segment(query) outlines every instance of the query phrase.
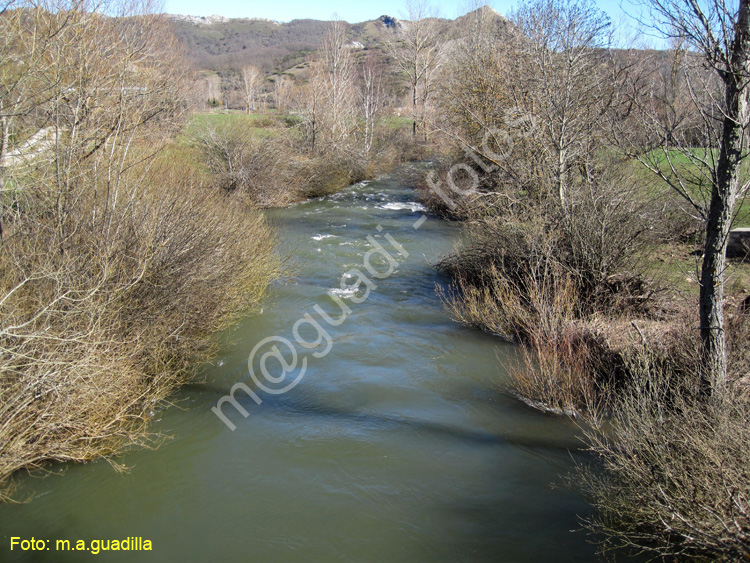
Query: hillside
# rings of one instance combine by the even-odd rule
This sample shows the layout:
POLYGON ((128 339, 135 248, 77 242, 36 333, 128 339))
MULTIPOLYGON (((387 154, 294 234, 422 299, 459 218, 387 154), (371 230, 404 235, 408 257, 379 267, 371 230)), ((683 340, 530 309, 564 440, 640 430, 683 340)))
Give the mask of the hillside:
MULTIPOLYGON (((261 19, 232 19, 216 16, 205 18, 180 15, 170 15, 176 35, 186 47, 188 55, 196 70, 231 71, 248 64, 259 66, 270 73, 289 69, 304 61, 309 54, 316 50, 330 22, 309 19, 295 20, 285 23, 261 19)), ((348 25, 349 38, 365 49, 380 49, 388 39, 410 23, 384 14, 379 19, 348 25)), ((444 27, 444 36, 448 38, 457 37, 464 28, 471 25, 478 15, 491 17, 499 28, 507 28, 510 24, 502 15, 488 8, 481 9, 454 20, 439 20, 444 27)))
MULTIPOLYGON (((285 70, 301 62, 319 46, 329 22, 307 19, 281 23, 258 19, 194 18, 184 16, 170 16, 177 36, 187 48, 188 56, 196 69, 218 71, 233 70, 247 64, 259 66, 269 71, 285 70)), ((386 15, 376 20, 348 26, 351 39, 360 43, 366 48, 376 47, 383 44, 389 32, 400 25, 399 21, 386 15)))

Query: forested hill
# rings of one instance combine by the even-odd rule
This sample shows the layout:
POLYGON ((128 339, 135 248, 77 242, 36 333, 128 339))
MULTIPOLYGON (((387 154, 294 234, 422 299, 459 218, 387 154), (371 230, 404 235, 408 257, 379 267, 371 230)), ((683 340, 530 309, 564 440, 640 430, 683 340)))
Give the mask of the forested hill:
MULTIPOLYGON (((263 19, 243 18, 233 19, 215 16, 205 18, 179 15, 170 15, 177 36, 186 47, 190 59, 196 69, 217 71, 234 70, 250 64, 263 68, 270 72, 281 71, 296 65, 317 49, 330 22, 306 19, 299 19, 284 23, 263 19)), ((390 38, 410 23, 384 14, 375 20, 354 24, 347 24, 349 38, 367 49, 380 48, 390 38)), ((462 27, 471 20, 470 14, 454 20, 439 20, 447 36, 458 35, 462 27)), ((502 15, 487 8, 481 8, 490 11, 500 27, 509 24, 502 15)))

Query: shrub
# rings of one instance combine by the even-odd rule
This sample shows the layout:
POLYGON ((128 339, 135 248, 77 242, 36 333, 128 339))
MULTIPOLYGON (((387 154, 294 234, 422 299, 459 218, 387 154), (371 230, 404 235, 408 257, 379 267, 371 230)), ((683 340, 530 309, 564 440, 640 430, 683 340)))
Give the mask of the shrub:
POLYGON ((605 382, 600 373, 604 370, 604 359, 597 356, 598 344, 594 335, 574 323, 577 300, 575 285, 571 278, 558 271, 516 273, 513 277, 506 277, 493 265, 484 275, 481 286, 459 280, 452 295, 443 294, 444 302, 454 318, 465 324, 493 332, 521 344, 520 359, 506 366, 509 376, 509 386, 512 392, 529 405, 544 411, 575 416, 588 410, 599 410, 607 398, 605 382))
POLYGON ((493 265, 523 292, 525 283, 518 277, 527 272, 543 273, 558 270, 573 281, 579 298, 576 316, 611 310, 645 308, 652 294, 638 272, 638 264, 662 234, 658 208, 639 194, 636 187, 625 183, 616 171, 597 180, 595 184, 581 187, 569 195, 570 212, 566 213, 553 201, 545 203, 524 201, 523 196, 486 192, 470 196, 460 203, 459 212, 467 218, 467 243, 451 256, 441 262, 440 267, 452 275, 464 278, 474 284, 482 285, 484 273, 493 265))
POLYGON ((237 119, 228 119, 215 124, 208 124, 199 129, 191 140, 193 146, 198 151, 211 174, 215 186, 229 192, 241 192, 259 207, 268 207, 281 205, 294 199, 293 194, 294 187, 289 183, 289 152, 283 138, 279 137, 266 138, 257 136, 240 115, 237 119))
POLYGON ((657 207, 641 196, 635 187, 626 183, 615 168, 568 193, 569 212, 563 211, 555 200, 528 202, 523 194, 494 193, 488 184, 459 202, 458 215, 466 217, 466 244, 437 265, 455 279, 455 291, 444 299, 451 315, 462 323, 496 333, 522 344, 521 361, 509 367, 511 389, 523 400, 544 410, 572 414, 605 408, 612 389, 625 375, 619 353, 611 349, 602 335, 586 326, 592 318, 650 317, 657 292, 639 272, 638 264, 661 235, 661 227, 656 225, 657 207))
POLYGON ((362 163, 354 156, 339 151, 317 154, 303 154, 292 133, 277 131, 271 137, 255 135, 242 120, 228 120, 217 124, 203 127, 194 136, 191 143, 210 172, 214 185, 227 191, 240 193, 255 206, 261 208, 281 206, 293 202, 334 193, 353 182, 366 176, 366 171, 361 169, 362 163))
POLYGON ((3 121, 4 133, 20 139, 40 138, 33 148, 20 145, 2 173, 0 253, 0 486, 16 469, 37 467, 46 460, 86 460, 113 453, 130 443, 147 443, 145 431, 148 418, 162 399, 213 353, 211 335, 257 303, 279 270, 271 231, 246 198, 204 188, 210 177, 183 146, 157 156, 183 121, 186 69, 168 19, 148 12, 149 4, 62 2, 51 7, 23 2, 0 17, 3 54, 9 64, 2 90, 14 117, 3 121))
POLYGON ((727 394, 723 399, 707 404, 697 400, 698 377, 678 376, 662 369, 645 353, 630 359, 631 383, 618 397, 609 420, 594 425, 586 434, 592 450, 601 461, 601 467, 580 467, 574 479, 598 510, 598 515, 588 522, 589 527, 600 535, 603 549, 627 548, 660 556, 699 557, 714 561, 746 561, 750 556, 750 403, 739 394, 727 394))
POLYGON ((241 201, 223 193, 194 187, 185 172, 158 160, 148 167, 134 166, 118 179, 116 191, 93 189, 104 181, 93 167, 76 179, 75 202, 62 217, 48 204, 45 183, 36 183, 33 177, 20 177, 26 204, 7 226, 0 265, 0 483, 18 469, 37 467, 46 460, 81 461, 115 452, 130 443, 147 444, 146 422, 161 400, 192 373, 196 363, 212 357, 212 334, 258 303, 278 269, 272 234, 262 217, 241 201))

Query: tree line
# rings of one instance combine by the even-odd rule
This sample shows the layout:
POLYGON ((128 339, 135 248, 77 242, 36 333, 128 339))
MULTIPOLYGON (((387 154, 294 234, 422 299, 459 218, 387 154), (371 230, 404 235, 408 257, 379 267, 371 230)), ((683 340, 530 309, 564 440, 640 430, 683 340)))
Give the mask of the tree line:
POLYGON ((451 142, 453 154, 424 185, 424 198, 435 211, 465 223, 466 244, 438 265, 454 278, 454 287, 442 295, 451 314, 460 321, 521 343, 521 360, 509 368, 511 390, 533 407, 585 420, 588 443, 604 470, 582 470, 573 479, 600 511, 590 524, 606 547, 627 547, 660 555, 688 555, 739 561, 748 556, 748 486, 747 317, 744 290, 727 292, 727 278, 746 275, 746 265, 726 260, 730 230, 744 218, 742 206, 750 184, 745 163, 747 152, 750 9, 746 2, 650 0, 642 22, 670 42, 666 50, 614 48, 612 22, 593 3, 585 0, 539 0, 521 3, 510 16, 510 25, 498 28, 485 10, 473 11, 473 32, 443 47, 431 126, 451 142), (692 283, 686 291, 659 277, 658 261, 676 252, 695 256, 692 283), (456 206, 435 195, 435 185, 449 188, 456 206))
POLYGON ((131 444, 154 444, 146 429, 149 418, 164 398, 214 353, 212 334, 258 304, 279 269, 272 232, 249 201, 212 188, 198 165, 182 156, 173 136, 181 130, 188 105, 186 90, 188 72, 168 23, 148 2, 28 1, 10 0, 0 5, 0 224, 0 499, 10 494, 9 478, 17 469, 38 467, 47 460, 84 461, 116 452, 131 444))

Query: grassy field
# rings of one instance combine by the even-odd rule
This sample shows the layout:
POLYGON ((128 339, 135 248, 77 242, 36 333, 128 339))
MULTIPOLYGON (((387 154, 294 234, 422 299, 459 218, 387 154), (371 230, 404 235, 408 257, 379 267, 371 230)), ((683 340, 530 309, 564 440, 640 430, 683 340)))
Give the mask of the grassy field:
POLYGON ((389 128, 393 129, 397 129, 405 127, 412 127, 413 120, 411 116, 389 116, 384 119, 384 125, 389 128))
POLYGON ((287 127, 293 116, 281 115, 275 112, 247 114, 243 112, 233 111, 232 112, 193 113, 186 127, 186 133, 190 135, 206 127, 219 127, 230 122, 236 122, 245 123, 254 136, 266 138, 272 138, 281 130, 287 127))
MULTIPOLYGON (((686 244, 664 244, 655 249, 653 253, 647 258, 643 267, 644 273, 658 285, 687 296, 697 296, 699 292, 699 285, 698 280, 700 275, 701 255, 692 247, 686 244)), ((725 274, 726 278, 726 290, 729 295, 742 296, 750 294, 750 263, 730 258, 725 274)))
MULTIPOLYGON (((703 233, 699 232, 694 243, 677 243, 665 244, 658 247, 649 259, 646 265, 647 273, 659 284, 689 296, 698 296, 701 260, 700 247, 703 233)), ((750 293, 750 263, 737 260, 729 260, 726 273, 727 289, 728 294, 738 296, 750 293)), ((637 164, 636 177, 641 178, 644 186, 650 196, 662 197, 677 202, 682 206, 687 206, 682 197, 664 181, 641 165, 637 164)), ((670 155, 671 162, 681 176, 698 178, 698 169, 688 156, 678 151, 673 151, 670 155)), ((750 201, 746 198, 738 202, 733 228, 743 228, 750 227, 750 201)), ((696 201, 704 202, 707 208, 710 199, 710 187, 705 185, 701 186, 697 180, 691 183, 686 182, 690 194, 696 201)), ((654 161, 666 175, 673 174, 666 156, 660 151, 653 154, 654 161)), ((706 155, 706 149, 694 149, 696 155, 702 157, 706 155)), ((745 180, 750 180, 750 167, 746 164, 745 180)))
MULTIPOLYGON (((670 151, 669 162, 663 151, 657 149, 649 156, 652 160, 667 177, 675 175, 670 166, 670 162, 680 176, 695 180, 685 182, 688 192, 696 201, 704 202, 707 208, 710 198, 710 186, 705 184, 701 185, 699 179, 699 170, 696 164, 683 152, 676 150, 670 151)), ((644 183, 652 194, 672 194, 677 198, 681 197, 665 182, 644 167, 639 165, 636 174, 642 178, 644 183)), ((750 228, 750 199, 744 197, 737 205, 733 228, 750 228)), ((750 181, 750 162, 743 163, 743 178, 745 182, 750 181)), ((708 149, 695 148, 690 151, 701 159, 708 155, 708 149)), ((717 150, 713 150, 713 157, 718 158, 717 150)))

